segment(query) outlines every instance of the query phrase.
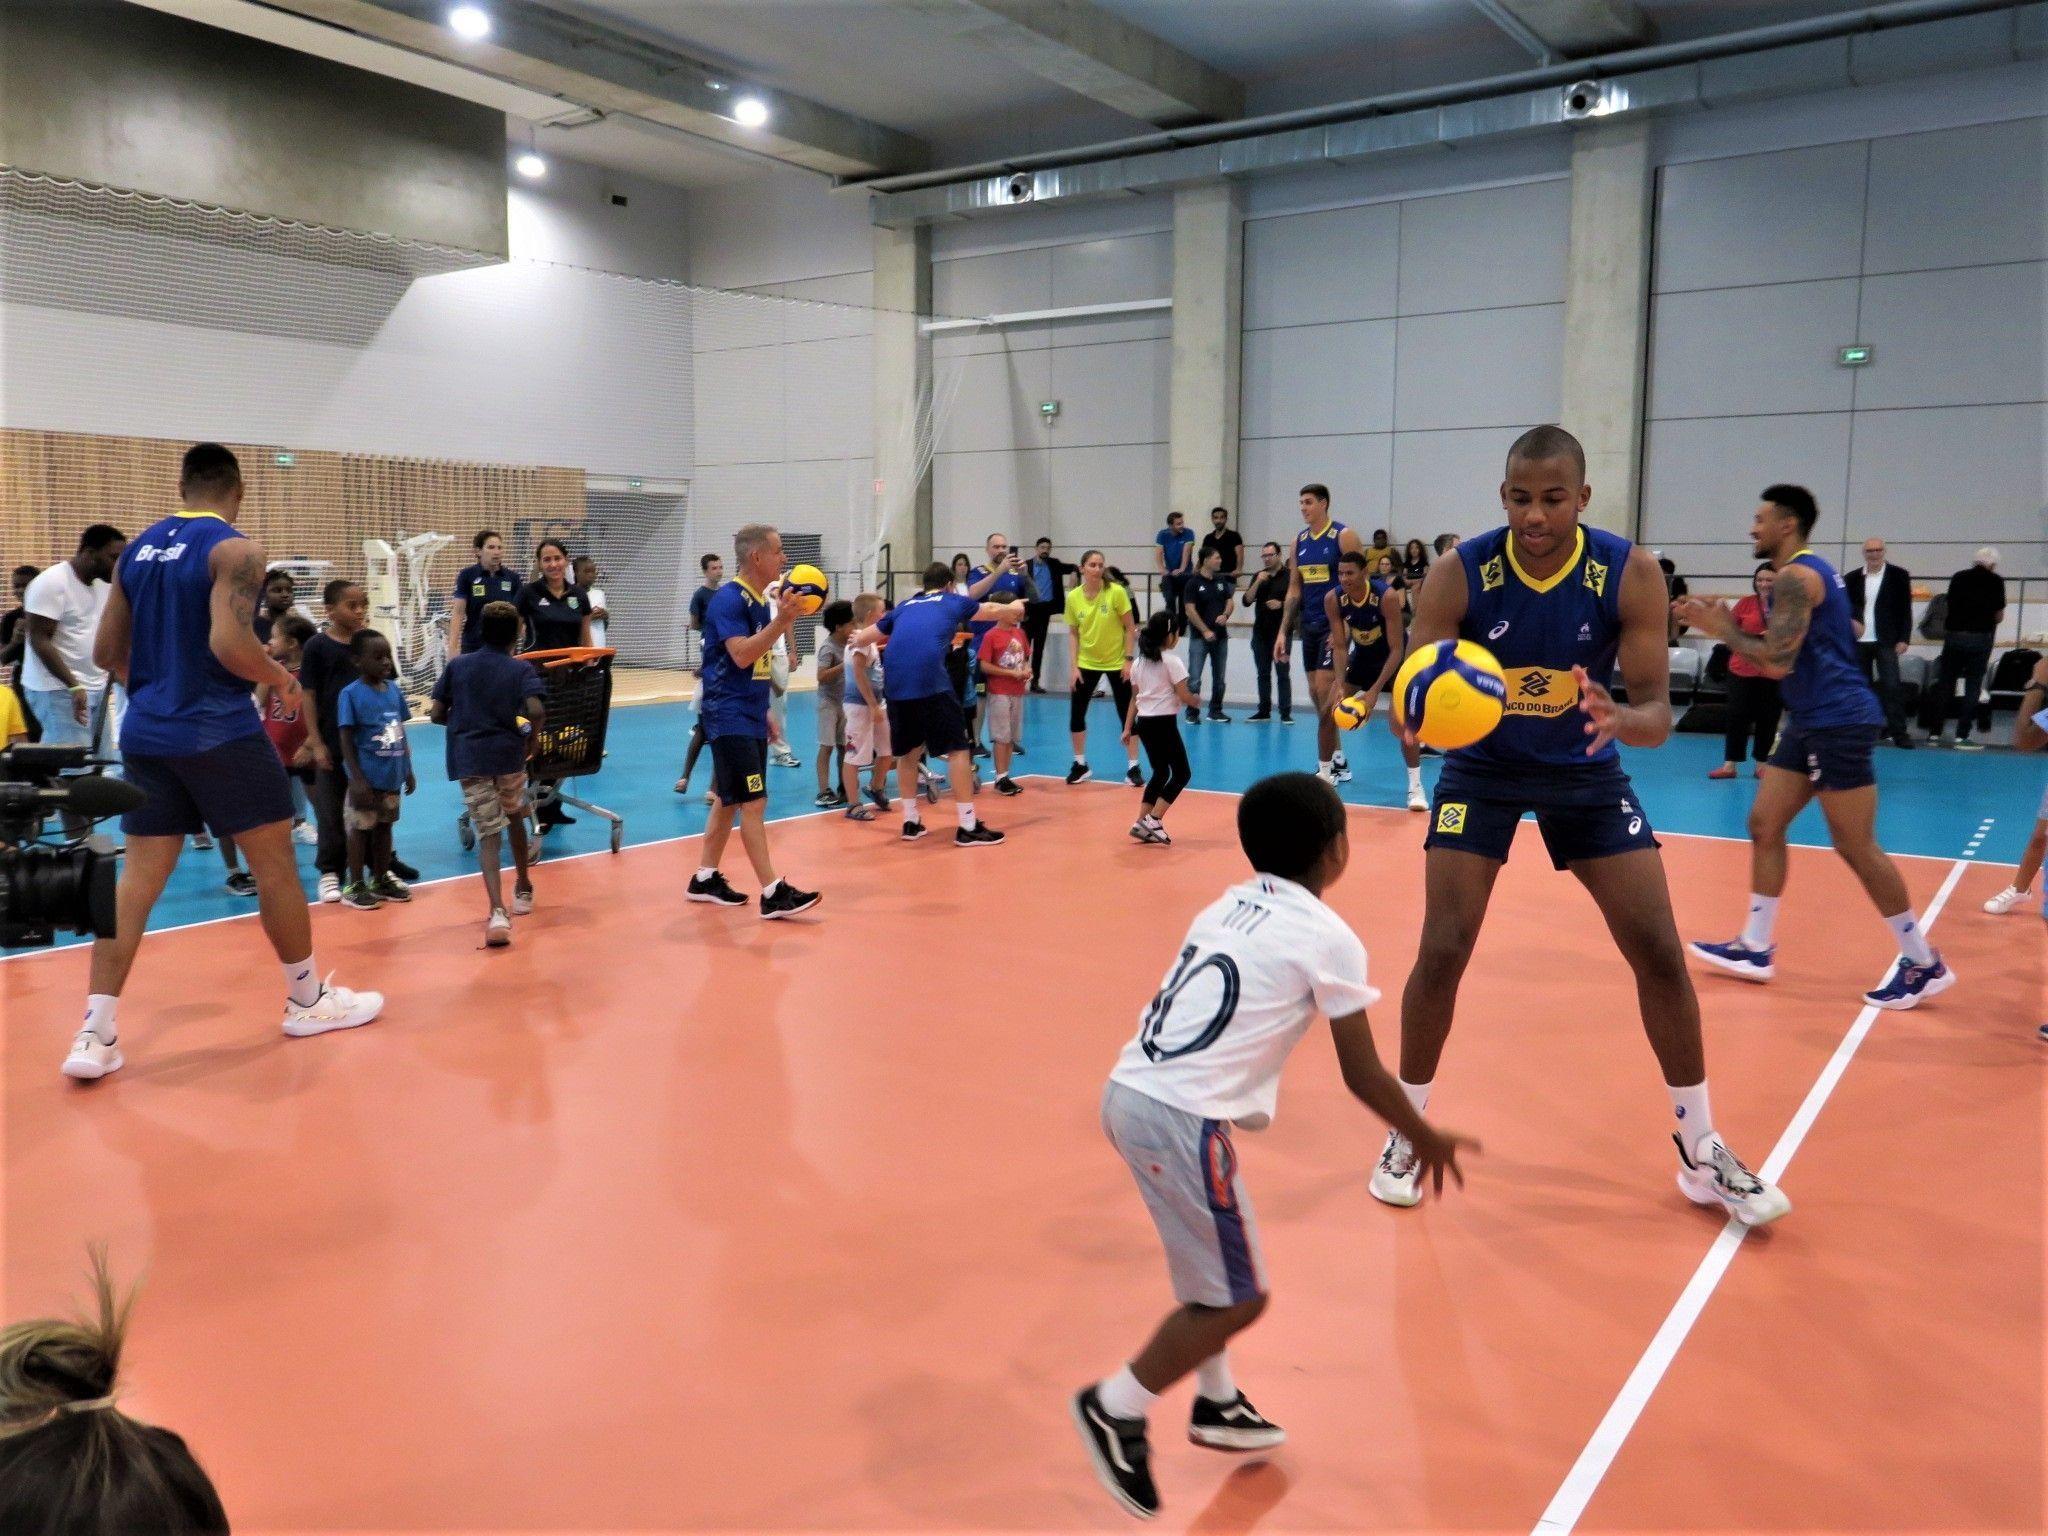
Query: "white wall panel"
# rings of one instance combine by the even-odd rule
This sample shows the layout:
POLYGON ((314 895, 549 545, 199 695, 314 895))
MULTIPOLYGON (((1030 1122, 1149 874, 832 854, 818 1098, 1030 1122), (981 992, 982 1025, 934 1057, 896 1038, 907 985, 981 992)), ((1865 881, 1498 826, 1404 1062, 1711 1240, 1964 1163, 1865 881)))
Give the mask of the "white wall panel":
POLYGON ((1414 536, 1433 546, 1436 535, 1452 531, 1466 538, 1502 523, 1499 491, 1506 453, 1519 431, 1502 428, 1396 433, 1393 439, 1393 536, 1401 543, 1414 536))
POLYGON ((1303 484, 1322 482, 1331 490, 1333 517, 1366 530, 1387 522, 1392 436, 1383 433, 1247 440, 1241 451, 1237 528, 1250 547, 1272 538, 1288 549, 1302 525, 1298 497, 1303 484))
POLYGON ((1050 397, 1050 357, 1045 350, 1014 353, 977 354, 939 364, 935 393, 953 392, 949 413, 941 418, 937 447, 941 451, 988 451, 1042 446, 1045 437, 1038 413, 1039 402, 1050 397), (957 378, 957 385, 946 377, 949 372, 957 378))
POLYGON ((1402 430, 1518 425, 1524 427, 1557 418, 1561 394, 1560 371, 1563 352, 1563 308, 1563 304, 1409 317, 1400 320, 1396 361, 1395 423, 1402 430))
POLYGON ((1846 410, 1851 406, 1852 372, 1837 365, 1837 348, 1856 339, 1857 281, 1846 280, 1659 295, 1652 308, 1650 415, 1653 419, 1689 416, 1774 414, 1788 412, 1846 410))
POLYGON ((1865 271, 1889 272, 1998 262, 2048 260, 2048 118, 2036 116, 2015 121, 1880 139, 1873 144, 1865 271))
POLYGON ((873 362, 871 341, 865 337, 846 337, 791 344, 782 350, 786 371, 786 456, 793 460, 835 459, 868 456, 872 453, 873 362))
POLYGON ((1748 525, 1764 486, 1781 481, 1803 485, 1813 492, 1823 515, 1814 537, 1832 547, 1843 538, 1849 469, 1850 417, 1846 412, 1829 414, 1657 421, 1648 426, 1645 445, 1643 541, 1657 545, 1682 544, 1726 548, 1731 570, 1744 563, 1748 525))
POLYGON ((1247 330, 1389 316, 1396 313, 1399 205, 1379 204, 1252 221, 1245 225, 1243 323, 1247 330))
POLYGON ((784 355, 781 347, 735 349, 699 355, 695 363, 698 464, 756 463, 783 458, 784 452, 784 355))
POLYGON ((1055 448, 1049 455, 1050 489, 1049 526, 1032 532, 1048 532, 1057 550, 1073 560, 1087 547, 1105 548, 1110 560, 1134 577, 1152 568, 1149 551, 1167 512, 1168 458, 1165 443, 1136 446, 1055 448))
POLYGON ((1848 277, 1858 274, 1867 160, 1867 145, 1851 143, 1665 167, 1659 179, 1655 287, 1665 292, 1848 277))
POLYGON ((1400 205, 1399 312, 1403 315, 1563 302, 1569 231, 1570 182, 1547 181, 1412 200, 1400 205))
MULTIPOLYGON (((971 318, 1052 307, 1051 250, 1039 248, 933 262, 933 313, 940 317, 971 318)), ((934 344, 948 354, 1028 350, 1051 344, 1045 327, 1017 326, 1003 329, 940 335, 934 344)))
MULTIPOLYGON (((1169 234, 1149 234, 1054 247, 1050 252, 1052 306, 1063 307, 1172 297, 1172 240, 1169 234)), ((1132 316, 1061 322, 1049 328, 1053 346, 1091 345, 1106 342, 1171 337, 1171 313, 1153 312, 1132 316)))
POLYGON ((935 558, 949 560, 955 551, 977 554, 990 531, 1015 531, 1017 536, 1034 539, 1046 529, 1049 475, 1049 450, 1037 449, 996 453, 940 453, 934 456, 933 529, 935 558))
POLYGON ((1888 537, 1932 537, 1994 543, 2048 539, 2043 510, 2048 507, 2048 407, 2026 404, 1859 414, 1852 451, 1853 520, 1858 530, 1885 531, 1888 537))
POLYGON ((1856 372, 1856 406, 1862 408, 2048 401, 2048 336, 2044 336, 2044 311, 2048 311, 2048 261, 1868 277, 1863 283, 1862 338, 1877 348, 1872 363, 1856 372))
POLYGON ((1042 438, 1052 448, 1162 443, 1168 439, 1170 341, 1125 342, 1056 349, 1051 356, 1049 398, 1060 401, 1060 414, 1042 438))
POLYGON ((1387 431, 1392 425, 1395 322, 1387 319, 1252 332, 1243 336, 1241 429, 1245 437, 1308 436, 1387 431))

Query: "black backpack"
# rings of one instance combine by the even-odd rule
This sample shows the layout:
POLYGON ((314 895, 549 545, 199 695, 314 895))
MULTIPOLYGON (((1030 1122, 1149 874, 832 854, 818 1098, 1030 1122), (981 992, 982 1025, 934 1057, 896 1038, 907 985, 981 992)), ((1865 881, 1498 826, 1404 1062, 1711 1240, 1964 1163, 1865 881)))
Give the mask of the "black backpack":
POLYGON ((1945 592, 1932 597, 1919 624, 1919 632, 1922 638, 1932 641, 1939 641, 1945 638, 1948 597, 1945 592))

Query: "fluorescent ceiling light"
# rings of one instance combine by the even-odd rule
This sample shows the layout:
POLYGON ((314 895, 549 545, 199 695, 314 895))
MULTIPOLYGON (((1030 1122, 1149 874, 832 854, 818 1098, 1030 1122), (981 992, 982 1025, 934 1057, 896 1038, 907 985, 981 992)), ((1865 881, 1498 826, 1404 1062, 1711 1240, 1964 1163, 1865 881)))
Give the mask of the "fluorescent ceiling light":
POLYGON ((487 12, 477 5, 463 4, 455 7, 448 13, 447 24, 458 36, 468 41, 476 41, 488 36, 491 30, 491 19, 487 12))
POLYGON ((770 114, 767 105, 756 96, 741 97, 733 106, 733 116, 735 121, 748 128, 759 128, 767 122, 770 114))
POLYGON ((536 152, 529 150, 520 154, 515 161, 515 168, 520 175, 529 180, 543 179, 547 172, 547 161, 536 152))

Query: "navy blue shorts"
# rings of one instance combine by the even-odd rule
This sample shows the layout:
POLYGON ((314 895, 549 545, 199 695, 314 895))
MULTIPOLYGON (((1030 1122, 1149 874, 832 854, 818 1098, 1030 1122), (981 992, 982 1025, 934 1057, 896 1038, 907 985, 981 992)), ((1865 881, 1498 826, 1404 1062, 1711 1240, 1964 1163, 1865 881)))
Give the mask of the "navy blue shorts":
POLYGON ((289 821, 295 816, 286 770, 268 736, 258 732, 192 755, 168 756, 123 753, 123 775, 148 797, 143 805, 123 815, 122 831, 136 837, 183 837, 209 830, 217 836, 234 836, 274 822, 289 821))
POLYGON ((1334 662, 1330 631, 1326 629, 1314 630, 1304 627, 1299 631, 1299 637, 1304 670, 1308 672, 1330 671, 1334 669, 1334 662))
POLYGON ((1345 676, 1346 685, 1353 690, 1363 690, 1369 688, 1379 677, 1386 664, 1386 651, 1378 649, 1363 651, 1353 646, 1349 652, 1345 676))
POLYGON ((1625 773, 1621 772, 1559 790, 1522 790, 1487 780, 1474 780, 1447 766, 1437 783, 1425 847, 1457 849, 1505 863, 1523 814, 1533 813, 1555 869, 1563 870, 1573 863, 1660 846, 1625 773))
POLYGON ((899 758, 921 747, 929 758, 944 758, 953 753, 969 750, 970 744, 961 702, 949 693, 902 700, 891 697, 886 702, 891 741, 899 758))
POLYGON ((748 735, 723 735, 710 738, 709 745, 713 763, 713 788, 722 804, 736 806, 764 799, 766 794, 768 744, 765 738, 748 735))
POLYGON ((1875 784, 1874 749, 1880 735, 1880 727, 1874 724, 1801 729, 1787 716, 1767 764, 1802 775, 1820 792, 1848 791, 1875 784))

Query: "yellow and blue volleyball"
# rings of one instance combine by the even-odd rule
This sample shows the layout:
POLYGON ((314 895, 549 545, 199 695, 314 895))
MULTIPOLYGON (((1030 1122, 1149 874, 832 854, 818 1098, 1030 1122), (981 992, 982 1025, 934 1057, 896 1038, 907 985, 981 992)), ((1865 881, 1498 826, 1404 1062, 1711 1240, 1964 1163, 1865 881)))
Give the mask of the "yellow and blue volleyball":
POLYGON ((1419 741, 1446 751, 1471 746, 1497 727, 1505 708, 1506 687, 1501 667, 1490 651, 1475 642, 1446 640, 1418 648, 1406 658, 1395 679, 1393 704, 1397 724, 1412 730, 1419 741))
POLYGON ((1350 695, 1338 701, 1332 708, 1332 719, 1340 730, 1350 731, 1358 729, 1369 718, 1361 695, 1350 695))
POLYGON ((822 571, 810 564, 798 564, 789 570, 784 580, 785 589, 799 594, 803 599, 800 611, 807 616, 818 613, 829 596, 829 581, 822 571))

